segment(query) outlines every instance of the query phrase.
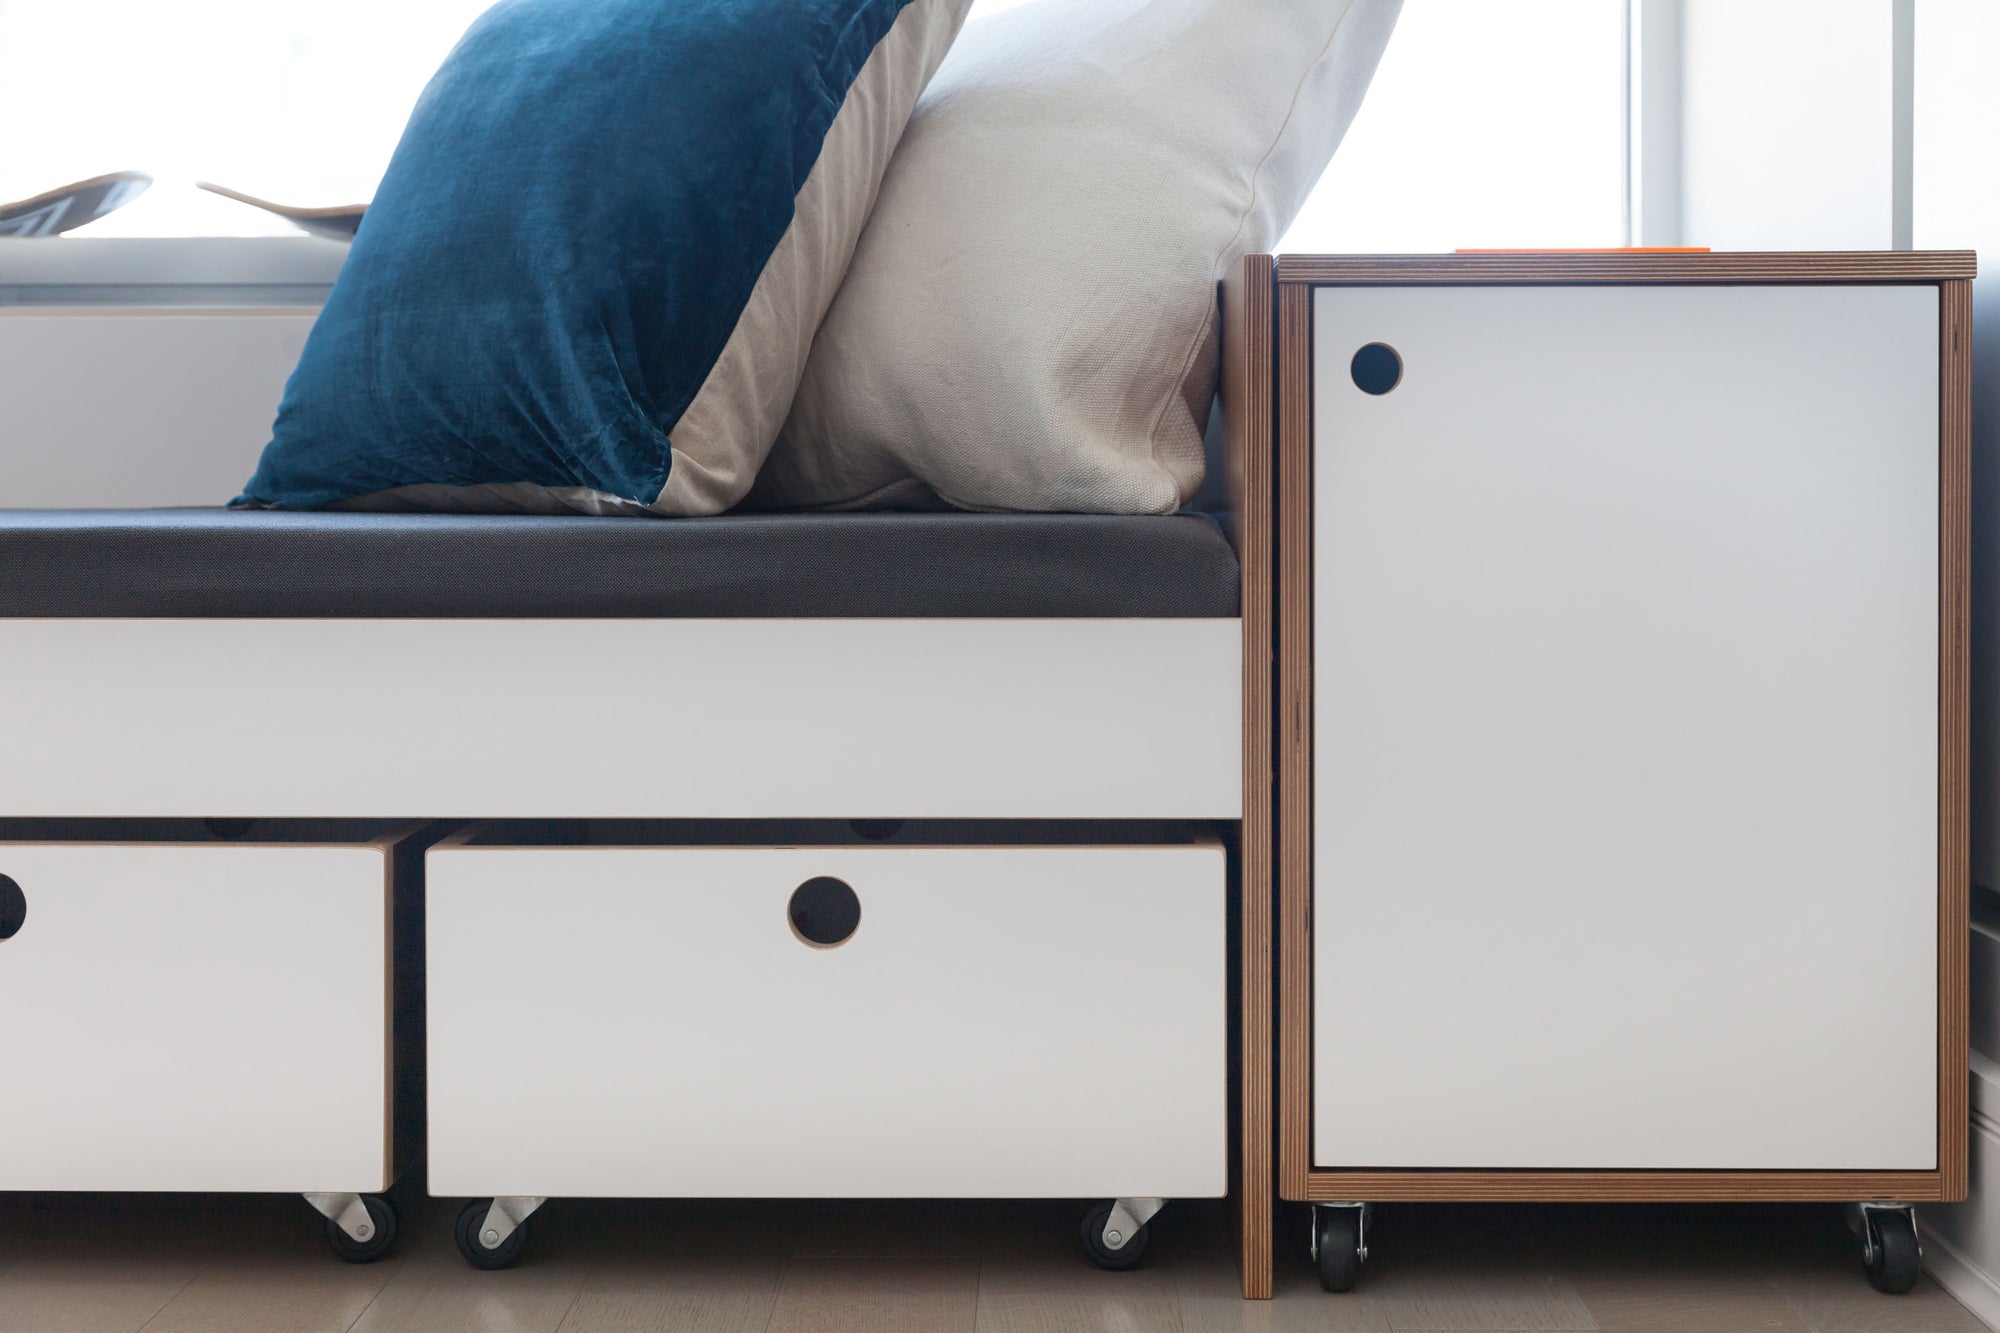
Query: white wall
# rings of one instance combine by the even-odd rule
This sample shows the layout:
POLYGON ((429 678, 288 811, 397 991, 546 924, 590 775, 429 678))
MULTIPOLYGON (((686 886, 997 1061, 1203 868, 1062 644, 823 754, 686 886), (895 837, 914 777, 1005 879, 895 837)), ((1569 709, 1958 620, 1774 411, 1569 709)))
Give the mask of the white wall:
POLYGON ((1891 247, 1894 204, 1893 119, 1893 0, 1684 0, 1682 40, 1681 159, 1682 243, 1724 249, 1871 249, 1891 247))
POLYGON ((316 313, 313 309, 124 310, 80 307, 0 307, 0 508, 209 506, 227 503, 248 479, 268 438, 277 403, 316 313))
POLYGON ((1622 243, 1621 14, 1617 0, 1535 0, 1525 5, 1498 5, 1489 0, 1406 0, 1391 40, 1338 151, 1279 248, 1292 252, 1410 252, 1472 247, 1614 246, 1622 243))
MULTIPOLYGON (((1915 23, 1912 170, 1912 239, 1918 248, 1975 248, 1987 277, 1974 282, 1972 528, 1972 877, 1974 884, 2000 890, 2000 174, 1992 169, 2000 139, 2000 99, 1993 88, 1993 67, 2000 54, 2000 4, 1992 0, 1920 0, 1915 23)), ((2000 993, 2000 944, 1991 931, 1975 930, 1971 949, 1975 1109, 1972 1125, 1972 1197, 1962 1206, 1923 1210, 1928 1219, 1926 1266, 1958 1298, 1991 1323, 2000 1315, 2000 1163, 1995 1163, 1994 1079, 1995 995, 2000 993)))
POLYGON ((2000 890, 2000 172, 1993 167, 2000 154, 2000 94, 1994 89, 1994 65, 2000 58, 2000 4, 1992 0, 1922 0, 1917 12, 1913 178, 1913 236, 1919 248, 1975 248, 1987 275, 1974 284, 1973 485, 1973 874, 1974 882, 2000 890))

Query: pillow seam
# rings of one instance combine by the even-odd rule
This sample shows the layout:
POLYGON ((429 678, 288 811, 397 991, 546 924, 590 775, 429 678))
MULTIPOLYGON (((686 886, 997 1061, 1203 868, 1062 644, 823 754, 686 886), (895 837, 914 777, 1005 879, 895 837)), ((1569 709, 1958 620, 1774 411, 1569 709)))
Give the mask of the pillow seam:
POLYGON ((1302 75, 1288 106, 1287 113, 1249 177, 1249 192, 1232 233, 1212 261, 1209 275, 1210 303, 1189 344, 1171 393, 1162 404, 1148 433, 1149 461, 1161 473, 1167 470, 1159 461, 1159 441, 1161 429, 1175 402, 1184 400, 1186 378, 1207 339, 1214 316, 1213 288, 1220 278, 1222 258, 1230 253, 1243 233, 1249 216, 1258 202, 1261 175, 1298 113, 1304 90, 1316 71, 1329 59, 1342 29, 1355 8, 1356 0, 1348 0, 1321 50, 1302 75))

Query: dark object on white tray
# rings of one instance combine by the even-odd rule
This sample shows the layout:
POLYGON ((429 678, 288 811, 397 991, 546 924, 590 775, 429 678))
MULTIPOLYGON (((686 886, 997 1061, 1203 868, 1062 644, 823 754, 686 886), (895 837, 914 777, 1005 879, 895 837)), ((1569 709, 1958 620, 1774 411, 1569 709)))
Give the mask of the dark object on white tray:
POLYGON ((315 207, 303 207, 280 204, 237 191, 211 182, 196 182, 199 188, 269 212, 287 220, 308 233, 340 241, 351 241, 367 208, 366 203, 315 207))
POLYGON ((68 184, 23 200, 0 204, 0 237, 51 237, 75 229, 111 213, 144 192, 153 183, 150 174, 128 171, 108 174, 68 184))

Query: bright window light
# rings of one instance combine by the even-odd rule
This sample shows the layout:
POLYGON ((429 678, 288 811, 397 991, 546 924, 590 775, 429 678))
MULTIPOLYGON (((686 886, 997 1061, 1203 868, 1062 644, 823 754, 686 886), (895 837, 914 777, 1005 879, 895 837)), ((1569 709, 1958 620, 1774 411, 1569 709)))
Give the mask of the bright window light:
POLYGON ((15 199, 104 172, 137 168, 156 177, 149 193, 79 234, 88 236, 286 234, 293 229, 281 219, 193 188, 203 178, 279 202, 311 206, 364 202, 372 195, 418 94, 463 30, 492 0, 0 0, 0 181, 0 199, 15 199))
POLYGON ((1470 248, 1615 246, 1623 243, 1623 5, 1620 0, 1407 0, 1371 87, 1339 150, 1280 249, 1292 252, 1426 252, 1470 248))
MULTIPOLYGON (((82 235, 242 235, 290 233, 283 220, 192 188, 202 178, 285 203, 313 206, 361 202, 371 198, 416 97, 451 46, 488 0, 0 0, 0 201, 105 172, 138 168, 157 179, 152 191, 82 235)), ((1296 251, 1434 250, 1462 246, 1616 245, 1621 241, 1621 0, 1407 0, 1397 31, 1343 147, 1282 247, 1296 251)), ((976 0, 973 21, 1031 0, 976 0)))

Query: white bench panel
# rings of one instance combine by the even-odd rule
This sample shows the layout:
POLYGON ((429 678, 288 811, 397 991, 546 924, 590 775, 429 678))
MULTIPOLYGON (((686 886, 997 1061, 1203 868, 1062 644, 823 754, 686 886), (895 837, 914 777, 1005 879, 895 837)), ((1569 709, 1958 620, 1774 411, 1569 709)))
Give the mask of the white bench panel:
POLYGON ((15 620, 0 624, 0 816, 229 816, 1238 818, 1241 804, 1240 621, 1230 620, 15 620))

